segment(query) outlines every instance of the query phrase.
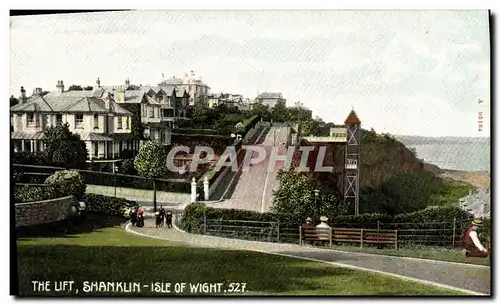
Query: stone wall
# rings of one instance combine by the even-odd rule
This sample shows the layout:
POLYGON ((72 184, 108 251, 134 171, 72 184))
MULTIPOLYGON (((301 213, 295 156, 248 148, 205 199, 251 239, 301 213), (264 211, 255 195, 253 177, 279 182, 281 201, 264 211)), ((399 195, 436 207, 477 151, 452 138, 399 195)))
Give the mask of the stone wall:
POLYGON ((15 203, 16 223, 16 227, 21 227, 53 222, 54 222, 66 219, 71 214, 71 207, 75 200, 72 195, 65 197, 35 202, 19 203, 15 203))

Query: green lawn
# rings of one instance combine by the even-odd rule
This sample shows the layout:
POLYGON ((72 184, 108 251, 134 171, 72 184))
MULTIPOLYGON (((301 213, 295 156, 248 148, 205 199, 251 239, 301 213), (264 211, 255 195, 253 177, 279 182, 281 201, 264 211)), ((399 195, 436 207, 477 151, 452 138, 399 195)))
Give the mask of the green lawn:
MULTIPOLYGON (((378 274, 352 270, 304 260, 253 252, 209 249, 168 244, 163 241, 127 234, 121 226, 97 228, 92 232, 60 236, 24 238, 18 241, 20 295, 27 296, 60 295, 65 292, 34 292, 31 280, 48 281, 75 281, 74 290, 65 294, 75 294, 78 287, 80 296, 109 295, 109 293, 83 293, 83 281, 107 281, 138 282, 142 285, 154 282, 171 283, 170 293, 158 293, 157 295, 175 295, 175 283, 187 283, 184 294, 194 295, 189 291, 189 284, 224 282, 227 289, 230 282, 235 283, 245 283, 246 294, 257 295, 443 295, 461 294, 456 292, 378 274)), ((143 286, 140 295, 156 295, 143 286)), ((130 297, 135 294, 127 293, 130 297)))
POLYGON ((449 249, 433 247, 417 246, 410 248, 400 248, 396 250, 392 247, 384 249, 378 249, 374 247, 365 247, 362 249, 358 246, 335 246, 331 249, 352 252, 359 252, 395 256, 400 256, 416 258, 428 259, 455 262, 472 264, 490 266, 490 258, 469 258, 459 249, 449 249))

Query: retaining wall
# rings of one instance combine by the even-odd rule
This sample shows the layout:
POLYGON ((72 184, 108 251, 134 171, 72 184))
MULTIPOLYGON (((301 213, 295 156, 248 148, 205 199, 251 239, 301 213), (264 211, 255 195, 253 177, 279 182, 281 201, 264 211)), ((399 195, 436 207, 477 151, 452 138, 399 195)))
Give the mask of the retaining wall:
POLYGON ((73 196, 64 197, 40 201, 23 203, 16 203, 15 205, 16 227, 21 227, 54 222, 66 219, 71 213, 71 207, 75 200, 73 196))

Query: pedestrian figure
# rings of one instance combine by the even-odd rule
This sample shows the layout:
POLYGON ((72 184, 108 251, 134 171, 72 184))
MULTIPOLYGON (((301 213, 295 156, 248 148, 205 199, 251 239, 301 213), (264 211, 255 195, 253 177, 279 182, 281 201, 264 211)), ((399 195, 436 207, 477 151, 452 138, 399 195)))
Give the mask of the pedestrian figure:
POLYGON ((167 228, 172 228, 172 213, 173 212, 169 211, 166 214, 166 222, 167 228))
POLYGON ((133 228, 136 225, 137 221, 137 212, 135 208, 135 207, 131 209, 130 216, 130 220, 132 224, 133 228))
POLYGON ((165 210, 162 206, 161 204, 159 211, 160 216, 161 220, 161 227, 165 226, 164 225, 166 215, 166 211, 165 210))
MULTIPOLYGON (((315 227, 313 223, 311 217, 307 217, 306 220, 306 222, 301 225, 301 228, 303 236, 304 236, 305 230, 306 229, 316 228, 315 227)), ((310 245, 313 245, 313 242, 311 241, 304 241, 310 245)))
POLYGON ((162 227, 163 225, 163 223, 160 212, 158 211, 156 212, 155 213, 155 222, 156 228, 162 227))
POLYGON ((466 250, 465 255, 468 257, 479 257, 483 258, 488 257, 490 251, 489 251, 483 246, 479 240, 477 230, 484 225, 481 219, 474 219, 469 227, 466 231, 463 238, 462 243, 462 247, 466 250))
POLYGON ((328 218, 325 216, 321 216, 320 219, 321 223, 316 226, 317 229, 320 229, 318 233, 318 239, 322 241, 329 241, 329 231, 327 234, 327 229, 331 229, 331 227, 327 224, 328 218))

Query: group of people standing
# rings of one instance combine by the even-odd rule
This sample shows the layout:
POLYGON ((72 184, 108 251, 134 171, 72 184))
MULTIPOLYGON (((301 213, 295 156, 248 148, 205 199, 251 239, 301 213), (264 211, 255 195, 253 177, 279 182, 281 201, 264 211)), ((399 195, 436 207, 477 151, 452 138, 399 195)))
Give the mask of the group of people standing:
POLYGON ((161 205, 160 208, 155 214, 155 220, 156 228, 162 227, 166 225, 167 228, 172 228, 172 213, 170 210, 166 211, 161 205))
MULTIPOLYGON (((132 226, 143 227, 144 225, 144 210, 142 206, 138 206, 136 207, 127 207, 124 212, 124 215, 126 219, 130 220, 132 226)), ((168 228, 172 228, 172 214, 171 210, 167 211, 161 206, 155 214, 155 223, 157 228, 165 226, 168 228)))
POLYGON ((130 220, 132 226, 143 227, 144 225, 144 211, 142 207, 141 206, 138 206, 134 207, 127 207, 124 212, 124 214, 125 218, 130 220))

